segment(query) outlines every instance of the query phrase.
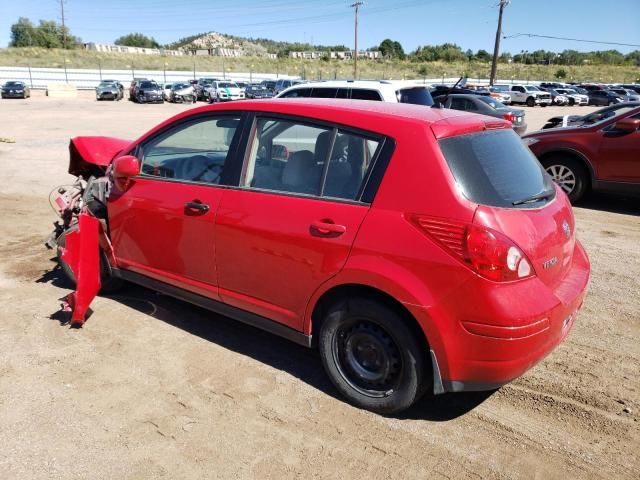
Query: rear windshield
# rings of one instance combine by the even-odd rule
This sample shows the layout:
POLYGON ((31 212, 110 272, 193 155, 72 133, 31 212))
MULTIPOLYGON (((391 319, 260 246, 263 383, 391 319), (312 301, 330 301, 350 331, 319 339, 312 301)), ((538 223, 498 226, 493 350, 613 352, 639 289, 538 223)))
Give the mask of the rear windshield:
POLYGON ((533 206, 537 207, 553 198, 555 191, 550 177, 546 174, 536 158, 512 129, 502 129, 447 138, 439 141, 440 147, 456 181, 458 187, 468 200, 485 205, 512 208, 519 205, 521 207, 533 206), (535 201, 530 199, 544 194, 548 197, 535 201))
POLYGON ((434 102, 430 92, 427 88, 423 87, 418 87, 416 88, 408 88, 402 89, 397 91, 398 101, 402 103, 415 104, 428 106, 432 106, 434 102))

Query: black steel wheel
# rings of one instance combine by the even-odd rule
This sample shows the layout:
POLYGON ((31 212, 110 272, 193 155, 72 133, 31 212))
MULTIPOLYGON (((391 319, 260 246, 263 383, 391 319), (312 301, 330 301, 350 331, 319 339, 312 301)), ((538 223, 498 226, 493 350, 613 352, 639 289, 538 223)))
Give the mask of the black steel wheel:
POLYGON ((420 398, 431 382, 424 378, 430 371, 427 367, 428 363, 424 343, 407 324, 402 315, 384 303, 369 298, 352 298, 340 302, 329 309, 322 323, 319 334, 319 348, 324 368, 336 388, 351 403, 359 407, 385 414, 397 413, 407 408, 420 398))

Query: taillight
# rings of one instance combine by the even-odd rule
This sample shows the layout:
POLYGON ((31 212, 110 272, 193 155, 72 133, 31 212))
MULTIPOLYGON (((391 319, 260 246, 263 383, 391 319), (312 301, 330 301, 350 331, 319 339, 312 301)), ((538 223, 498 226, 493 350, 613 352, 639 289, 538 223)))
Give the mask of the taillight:
POLYGON ((410 219, 413 224, 427 234, 448 251, 478 274, 490 280, 501 282, 513 281, 534 276, 535 274, 530 262, 520 248, 510 239, 505 235, 495 230, 478 225, 461 223, 413 214, 410 219))
POLYGON ((508 112, 503 114, 503 118, 508 121, 513 122, 515 118, 514 114, 512 112, 508 112))

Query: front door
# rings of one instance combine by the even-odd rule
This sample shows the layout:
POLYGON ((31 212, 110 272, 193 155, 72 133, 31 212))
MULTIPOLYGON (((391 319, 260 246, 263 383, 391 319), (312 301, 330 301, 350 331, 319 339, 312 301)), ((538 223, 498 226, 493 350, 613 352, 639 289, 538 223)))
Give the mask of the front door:
MULTIPOLYGON (((614 124, 607 127, 600 132, 601 138, 598 150, 598 167, 599 179, 609 181, 640 183, 640 131, 630 132, 623 132, 615 129, 614 124)), ((640 114, 629 118, 640 119, 640 114)))
POLYGON ((249 149, 238 189, 229 189, 223 194, 216 221, 217 255, 220 295, 224 302, 301 330, 307 304, 314 291, 324 282, 339 272, 345 263, 359 228, 370 206, 360 201, 361 191, 370 165, 381 145, 381 139, 322 125, 290 119, 257 118, 249 149))
POLYGON ((234 176, 230 165, 234 160, 238 148, 241 117, 233 114, 219 115, 201 116, 170 127, 140 144, 134 152, 141 161, 141 174, 120 188, 115 185, 108 203, 111 237, 118 266, 212 298, 218 299, 215 254, 215 214, 220 202, 227 177, 234 176))

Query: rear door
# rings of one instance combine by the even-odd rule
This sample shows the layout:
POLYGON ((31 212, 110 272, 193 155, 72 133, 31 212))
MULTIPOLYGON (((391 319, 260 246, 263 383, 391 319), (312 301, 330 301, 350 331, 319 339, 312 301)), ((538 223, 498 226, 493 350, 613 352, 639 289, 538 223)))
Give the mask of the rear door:
POLYGON ((234 176, 234 164, 238 150, 242 115, 232 114, 202 115, 171 126, 136 147, 135 153, 141 161, 141 174, 119 187, 115 184, 108 203, 111 237, 118 266, 212 298, 218 298, 215 262, 215 214, 228 179, 234 176))
POLYGON ((216 221, 216 246, 220 293, 224 302, 300 330, 307 304, 313 292, 324 282, 339 272, 345 263, 361 223, 370 207, 360 200, 367 173, 383 143, 381 138, 358 132, 345 131, 326 124, 320 124, 294 118, 259 116, 255 120, 239 188, 224 191, 216 221))

